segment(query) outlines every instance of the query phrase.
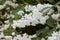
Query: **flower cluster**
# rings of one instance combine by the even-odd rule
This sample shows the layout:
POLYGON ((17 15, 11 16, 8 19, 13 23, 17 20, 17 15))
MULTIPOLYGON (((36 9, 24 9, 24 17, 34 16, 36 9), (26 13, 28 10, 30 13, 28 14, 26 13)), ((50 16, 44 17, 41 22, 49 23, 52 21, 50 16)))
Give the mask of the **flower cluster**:
POLYGON ((27 5, 25 6, 25 10, 26 12, 30 12, 29 14, 24 13, 23 11, 18 11, 18 15, 22 15, 22 18, 18 20, 13 20, 13 23, 12 26, 13 26, 13 28, 20 27, 20 28, 24 28, 25 26, 29 26, 29 25, 36 26, 36 24, 43 24, 44 25, 46 23, 46 21, 49 17, 48 15, 44 15, 44 13, 42 13, 45 12, 50 9, 50 11, 47 14, 51 14, 53 11, 52 9, 50 9, 53 6, 49 4, 44 4, 43 6, 42 4, 37 4, 38 5, 32 6, 32 5, 27 5), (50 7, 46 10, 42 12, 40 12, 43 8, 45 8, 45 7, 50 7), (23 13, 26 14, 23 16, 23 13), (51 10, 52 12, 50 13, 51 10), (30 11, 31 11, 31 12, 30 11))
POLYGON ((14 8, 15 8, 19 5, 17 4, 16 4, 11 1, 7 1, 2 5, 0 5, 0 10, 4 9, 6 6, 7 5, 9 5, 13 7, 14 8))
MULTIPOLYGON (((0 25, 0 40, 3 39, 3 40, 31 40, 32 38, 34 38, 34 37, 36 38, 36 37, 38 38, 36 34, 33 34, 33 35, 28 35, 26 32, 24 34, 22 33, 21 35, 20 32, 16 34, 17 29, 16 28, 20 28, 20 29, 23 29, 28 26, 29 27, 29 26, 34 26, 34 27, 39 24, 40 26, 39 28, 36 29, 40 30, 38 33, 38 34, 40 34, 39 32, 41 31, 41 34, 45 32, 47 33, 45 30, 42 31, 39 29, 41 27, 41 25, 46 27, 42 27, 42 29, 45 29, 46 28, 47 31, 50 31, 52 29, 55 28, 56 31, 58 29, 60 28, 60 23, 59 22, 60 22, 60 10, 59 11, 60 7, 58 5, 56 7, 58 11, 55 11, 53 8, 55 6, 50 4, 41 4, 40 3, 36 5, 26 5, 26 6, 24 6, 24 8, 23 8, 24 10, 22 10, 18 8, 20 7, 20 4, 17 3, 15 3, 16 0, 13 0, 13 2, 12 1, 5 1, 3 5, 0 5, 0 12, 5 14, 3 16, 1 16, 2 14, 0 15, 1 17, 0 17, 1 19, 0 23, 1 25, 0 25), (6 32, 8 34, 9 33, 9 35, 5 35, 5 33, 4 33, 7 30, 7 32, 6 32), (3 23, 1 23, 1 21, 3 21, 3 23), (4 11, 2 11, 4 9, 4 11), (12 32, 10 33, 10 31, 12 32), (10 8, 13 7, 13 8, 10 8), (7 6, 9 6, 7 7, 7 6), (55 22, 53 23, 53 22, 55 22), (56 24, 56 26, 55 25, 56 24), (6 11, 6 12, 5 12, 6 11)), ((47 40, 60 40, 60 31, 59 32, 55 32, 53 31, 52 36, 49 36, 47 40)), ((43 38, 41 40, 46 40, 43 38)), ((20 30, 18 29, 18 30, 20 30)), ((38 27, 38 26, 37 26, 38 27)), ((36 30, 37 31, 37 30, 36 30)), ((40 35, 39 35, 40 36, 40 35)))
MULTIPOLYGON (((18 35, 13 37, 11 36, 3 36, 5 35, 1 32, 0 38, 4 37, 3 38, 2 40, 31 40, 31 38, 36 37, 35 33, 34 35, 29 35, 25 33, 22 35, 18 35)), ((12 34, 14 34, 13 32, 12 34)))

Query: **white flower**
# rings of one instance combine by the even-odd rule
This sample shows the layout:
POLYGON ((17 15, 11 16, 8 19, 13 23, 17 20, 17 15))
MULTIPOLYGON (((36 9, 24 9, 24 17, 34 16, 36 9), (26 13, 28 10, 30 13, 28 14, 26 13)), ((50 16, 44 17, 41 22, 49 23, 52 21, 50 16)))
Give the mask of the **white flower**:
POLYGON ((14 8, 15 8, 19 5, 14 3, 13 3, 9 4, 14 8))
POLYGON ((60 40, 60 31, 56 32, 54 32, 53 31, 52 36, 48 37, 48 40, 60 40))
POLYGON ((31 24, 33 26, 37 26, 35 25, 39 23, 39 21, 37 19, 33 18, 31 24))
POLYGON ((37 4, 37 9, 40 10, 44 8, 44 5, 40 4, 37 4))
POLYGON ((55 10, 51 9, 50 10, 48 13, 48 14, 52 14, 54 11, 55 10))
POLYGON ((58 32, 54 32, 53 31, 52 36, 57 36, 58 34, 58 32))
POLYGON ((58 10, 59 13, 60 11, 60 6, 58 5, 56 5, 56 6, 58 10))
POLYGON ((40 19, 42 15, 42 13, 38 12, 34 13, 33 13, 32 17, 33 15, 33 18, 40 19))
POLYGON ((54 14, 53 13, 52 18, 58 21, 60 21, 59 16, 60 18, 60 14, 58 13, 59 14, 54 14))
POLYGON ((14 18, 14 15, 13 14, 9 14, 7 17, 7 18, 11 18, 9 17, 14 18))
POLYGON ((13 37, 15 34, 15 32, 12 32, 13 37))
POLYGON ((17 21, 17 27, 21 27, 24 28, 26 24, 25 25, 24 20, 21 20, 17 21))
POLYGON ((10 25, 15 29, 17 27, 16 24, 17 26, 17 21, 15 20, 13 20, 13 24, 10 25))
POLYGON ((12 40, 22 40, 21 35, 16 35, 18 36, 13 38, 15 39, 12 40))
POLYGON ((8 4, 9 5, 13 2, 9 1, 7 1, 3 4, 7 5, 8 4))
POLYGON ((31 40, 27 37, 29 36, 25 33, 25 34, 22 35, 24 36, 18 35, 17 34, 17 38, 16 36, 13 40, 31 40))
POLYGON ((32 15, 28 14, 30 15, 25 14, 24 18, 27 20, 29 20, 31 23, 32 17, 32 15))
POLYGON ((44 4, 45 7, 52 7, 54 5, 48 4, 44 4))
POLYGON ((28 26, 30 25, 30 21, 28 20, 24 20, 25 25, 28 26))
POLYGON ((60 25, 57 21, 57 27, 55 28, 60 28, 60 25))
POLYGON ((0 38, 4 37, 4 36, 3 32, 0 32, 0 38))
POLYGON ((26 11, 31 11, 32 10, 32 6, 30 5, 26 5, 25 8, 26 11))
POLYGON ((12 23, 13 28, 20 27, 20 28, 24 28, 26 24, 25 24, 23 20, 19 20, 17 21, 13 21, 13 25, 12 23))
POLYGON ((0 9, 1 11, 4 7, 5 9, 5 5, 0 5, 0 9))
POLYGON ((7 24, 9 23, 9 20, 7 20, 5 21, 3 22, 7 24))
POLYGON ((12 40, 12 36, 5 36, 5 40, 12 40))
POLYGON ((17 4, 16 4, 11 1, 7 1, 3 4, 5 5, 9 5, 13 7, 14 8, 15 8, 19 5, 17 4))
POLYGON ((45 16, 45 18, 43 15, 40 19, 40 23, 43 24, 45 24, 47 19, 49 18, 49 16, 45 16))
POLYGON ((6 30, 9 26, 9 24, 5 24, 2 28, 4 30, 6 30))
POLYGON ((25 32, 23 35, 24 36, 18 35, 16 37, 15 36, 13 40, 32 40, 30 39, 37 36, 35 35, 31 35, 31 36, 26 34, 25 32))
POLYGON ((48 40, 58 40, 57 37, 48 37, 48 40))
POLYGON ((4 24, 6 25, 1 26, 0 31, 2 31, 6 30, 9 26, 9 24, 4 24))
POLYGON ((24 13, 24 12, 20 10, 20 11, 17 12, 17 14, 22 16, 24 13))
MULTIPOLYGON (((31 9, 32 11, 38 8, 36 6, 32 6, 31 9)), ((37 9, 36 11, 38 11, 37 9)))
POLYGON ((38 13, 36 14, 40 13, 38 9, 33 9, 33 12, 32 10, 33 14, 36 13, 38 13))
POLYGON ((16 29, 16 24, 12 24, 12 26, 11 24, 12 28, 16 29))
POLYGON ((45 40, 43 37, 41 40, 45 40))
POLYGON ((29 38, 32 38, 37 37, 35 33, 34 35, 29 35, 29 38))
POLYGON ((6 30, 9 26, 9 24, 6 24, 2 26, 0 30, 1 31, 2 31, 6 30))

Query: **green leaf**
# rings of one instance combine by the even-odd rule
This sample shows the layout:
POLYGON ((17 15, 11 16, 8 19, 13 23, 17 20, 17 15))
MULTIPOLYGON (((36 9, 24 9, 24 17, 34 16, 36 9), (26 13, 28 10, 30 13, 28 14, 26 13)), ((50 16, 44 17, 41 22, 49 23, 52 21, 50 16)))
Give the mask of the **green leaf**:
POLYGON ((18 20, 19 18, 19 16, 16 12, 15 14, 14 17, 15 15, 15 20, 18 20))
POLYGON ((20 17, 17 13, 17 11, 13 11, 15 21, 16 19, 17 21, 20 17))
POLYGON ((12 0, 7 0, 10 1, 14 1, 12 0))
POLYGON ((60 1, 56 3, 57 4, 55 5, 60 4, 60 1))
POLYGON ((35 1, 37 0, 26 0, 27 3, 35 5, 33 4, 37 4, 36 3, 35 1))
POLYGON ((40 36, 45 37, 46 36, 48 31, 50 31, 48 29, 44 28, 45 29, 38 30, 36 33, 37 36, 40 36))
POLYGON ((57 3, 55 1, 55 0, 46 0, 53 4, 57 3))
POLYGON ((46 7, 44 8, 39 12, 42 12, 47 9, 51 7, 46 7))
POLYGON ((44 3, 44 0, 39 0, 40 3, 44 3))
POLYGON ((12 29, 10 25, 8 29, 3 31, 4 35, 9 35, 7 36, 11 35, 12 31, 12 29))
POLYGON ((14 29, 15 35, 19 35, 19 32, 18 32, 15 30, 14 29))
POLYGON ((3 5, 6 0, 0 0, 0 4, 3 5))
POLYGON ((38 30, 36 33, 37 36, 39 36, 41 32, 41 30, 38 30))
POLYGON ((53 0, 57 3, 60 2, 60 0, 53 0))
POLYGON ((50 27, 56 27, 56 23, 57 24, 55 20, 54 19, 53 20, 51 16, 46 22, 46 24, 50 27))
POLYGON ((9 22, 12 23, 13 22, 13 18, 9 18, 9 22))
POLYGON ((16 0, 17 3, 20 3, 22 4, 26 1, 22 0, 16 0))
POLYGON ((48 8, 46 9, 41 13, 46 13, 47 14, 50 10, 52 8, 48 8))
POLYGON ((21 6, 20 5, 20 10, 24 10, 22 11, 26 10, 24 9, 25 5, 21 6))
POLYGON ((33 37, 35 38, 31 38, 31 40, 39 40, 38 37, 33 37))
POLYGON ((56 31, 56 28, 54 28, 50 30, 49 31, 47 34, 49 36, 54 32, 52 31, 56 31))
POLYGON ((45 29, 38 30, 36 33, 37 37, 40 37, 38 36, 45 38, 47 38, 48 36, 52 36, 50 35, 54 32, 52 31, 56 31, 56 28, 53 28, 49 30, 50 29, 43 28, 45 29))

